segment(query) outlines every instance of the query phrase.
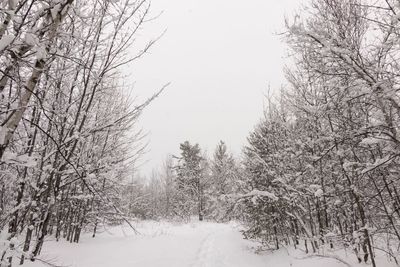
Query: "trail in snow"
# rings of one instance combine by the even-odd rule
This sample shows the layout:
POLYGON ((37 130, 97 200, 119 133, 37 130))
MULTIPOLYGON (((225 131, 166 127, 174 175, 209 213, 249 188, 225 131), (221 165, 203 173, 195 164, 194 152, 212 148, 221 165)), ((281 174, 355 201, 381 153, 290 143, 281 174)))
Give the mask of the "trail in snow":
POLYGON ((212 238, 212 232, 205 237, 201 243, 200 247, 197 252, 195 262, 192 266, 193 267, 208 267, 214 260, 212 256, 213 253, 215 253, 214 248, 214 241, 212 238))
POLYGON ((216 232, 211 232, 213 233, 208 234, 203 240, 199 249, 196 256, 195 263, 191 266, 194 267, 228 267, 224 261, 225 257, 220 251, 220 248, 216 246, 216 236, 217 236, 216 232))
MULTIPOLYGON (((137 225, 140 235, 135 235, 126 227, 115 227, 93 239, 88 235, 83 236, 81 243, 75 244, 63 241, 57 242, 49 240, 45 245, 41 258, 61 266, 78 267, 267 267, 310 267, 314 266, 335 267, 346 266, 332 259, 320 258, 309 258, 301 260, 291 256, 284 250, 272 253, 255 254, 256 243, 243 239, 237 224, 221 224, 204 222, 202 223, 180 224, 149 222, 142 222, 137 225)), ((33 263, 29 262, 26 266, 31 267, 46 266, 37 261, 33 263)))

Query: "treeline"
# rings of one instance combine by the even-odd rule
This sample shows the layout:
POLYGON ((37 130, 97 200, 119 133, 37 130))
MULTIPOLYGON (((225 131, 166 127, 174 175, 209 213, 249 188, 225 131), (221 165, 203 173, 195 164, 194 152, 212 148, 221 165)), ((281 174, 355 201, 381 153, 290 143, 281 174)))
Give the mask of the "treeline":
POLYGON ((271 102, 263 120, 249 136, 249 144, 245 149, 245 171, 249 196, 244 200, 245 220, 248 226, 245 236, 259 239, 278 248, 282 245, 293 244, 306 250, 316 252, 323 246, 352 248, 360 261, 370 262, 376 267, 375 254, 384 252, 393 261, 398 262, 400 238, 400 139, 399 134, 400 122, 399 75, 400 7, 398 1, 314 0, 300 15, 288 22, 285 37, 292 51, 293 67, 287 70, 288 86, 283 90, 277 100, 271 102))
POLYGON ((202 152, 199 145, 186 141, 180 145, 180 155, 168 156, 161 170, 153 172, 149 179, 139 178, 132 180, 126 191, 129 214, 133 217, 144 219, 167 219, 178 220, 187 222, 193 218, 200 220, 211 220, 221 222, 225 222, 237 217, 236 201, 238 192, 242 192, 244 184, 240 162, 235 159, 229 151, 225 143, 220 141, 210 159, 202 152))
POLYGON ((12 0, 0 2, 0 227, 1 235, 0 256, 1 266, 9 266, 13 263, 23 263, 25 258, 33 260, 39 255, 46 237, 53 234, 57 240, 63 237, 72 242, 78 242, 83 228, 93 231, 93 237, 100 226, 126 219, 122 198, 126 178, 132 173, 136 159, 142 153, 141 134, 133 128, 140 113, 152 99, 137 106, 126 91, 119 68, 143 55, 152 44, 146 46, 134 56, 130 49, 137 33, 147 17, 150 4, 145 0, 131 0, 117 1, 107 0, 82 2, 70 0, 44 1, 39 0, 12 0))

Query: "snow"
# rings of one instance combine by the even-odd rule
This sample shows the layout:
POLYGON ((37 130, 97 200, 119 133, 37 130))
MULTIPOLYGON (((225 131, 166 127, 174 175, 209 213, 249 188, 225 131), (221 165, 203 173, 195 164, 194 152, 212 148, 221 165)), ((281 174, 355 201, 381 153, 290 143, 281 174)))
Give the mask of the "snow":
POLYGON ((318 198, 322 197, 324 193, 322 189, 319 189, 314 193, 315 197, 319 197, 318 198))
POLYGON ((38 44, 39 42, 38 37, 31 33, 27 33, 25 36, 25 42, 29 45, 34 46, 38 44))
MULTIPOLYGON (((262 251, 257 253, 258 243, 243 239, 240 225, 236 223, 221 224, 206 222, 200 223, 178 224, 163 222, 141 222, 135 224, 140 235, 135 235, 131 229, 126 226, 122 227, 114 227, 92 239, 90 233, 83 236, 81 243, 77 244, 64 241, 57 242, 48 240, 40 258, 45 261, 55 263, 59 266, 84 267, 118 267, 129 266, 152 267, 262 267, 268 266, 275 267, 306 267, 313 266, 336 267, 347 266, 336 259, 328 257, 306 256, 301 250, 287 249, 282 249, 278 251, 262 251)), ((27 262, 25 266, 32 267, 46 266, 39 261, 33 262, 27 262)))
POLYGON ((51 11, 51 15, 53 20, 56 20, 57 16, 60 11, 61 7, 61 6, 59 3, 55 5, 50 11, 51 11))
POLYGON ((244 195, 241 196, 244 197, 265 197, 269 198, 274 201, 276 201, 280 199, 273 193, 267 191, 263 191, 254 189, 250 192, 244 195))
POLYGON ((9 8, 11 9, 15 9, 18 3, 18 0, 10 0, 9 3, 9 8))
POLYGON ((390 156, 392 155, 387 155, 383 158, 377 158, 373 164, 368 164, 368 165, 362 172, 362 174, 364 174, 378 167, 380 167, 389 162, 389 161, 394 158, 390 156))
POLYGON ((366 137, 368 138, 364 138, 361 142, 362 145, 372 145, 377 144, 381 141, 379 139, 372 137, 366 137))
POLYGON ((3 145, 5 142, 6 132, 6 128, 1 126, 0 127, 0 145, 3 145))
POLYGON ((11 34, 9 35, 3 35, 3 36, 0 40, 0 51, 4 50, 8 45, 10 45, 13 40, 14 40, 15 36, 11 34))
POLYGON ((20 166, 31 167, 35 167, 37 163, 35 158, 27 155, 26 154, 20 155, 15 154, 17 153, 7 152, 9 151, 5 152, 2 158, 2 161, 8 164, 14 164, 20 166))

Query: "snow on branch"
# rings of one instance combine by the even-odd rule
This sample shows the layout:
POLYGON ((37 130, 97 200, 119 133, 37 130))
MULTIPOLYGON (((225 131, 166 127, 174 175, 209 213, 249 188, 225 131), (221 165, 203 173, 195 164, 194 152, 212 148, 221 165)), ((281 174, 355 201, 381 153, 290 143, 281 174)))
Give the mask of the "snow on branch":
POLYGON ((262 191, 254 189, 250 192, 246 194, 242 195, 241 194, 241 198, 254 197, 266 197, 273 201, 278 201, 279 199, 275 194, 267 191, 262 191))

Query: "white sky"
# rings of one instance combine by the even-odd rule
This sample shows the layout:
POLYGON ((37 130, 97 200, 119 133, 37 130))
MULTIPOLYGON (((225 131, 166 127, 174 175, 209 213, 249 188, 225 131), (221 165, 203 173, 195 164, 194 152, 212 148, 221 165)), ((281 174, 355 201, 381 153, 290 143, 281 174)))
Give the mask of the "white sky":
POLYGON ((275 33, 283 30, 284 16, 291 16, 302 0, 250 0, 246 1, 230 0, 152 0, 152 15, 164 12, 159 18, 144 26, 140 36, 144 41, 157 36, 167 28, 167 31, 150 52, 133 65, 131 78, 135 83, 134 94, 144 99, 165 84, 171 82, 167 90, 144 111, 139 125, 147 132, 149 141, 148 152, 144 158, 146 162, 141 168, 141 173, 149 174, 153 168, 159 168, 168 154, 179 154, 179 144, 187 140, 193 143, 198 143, 210 156, 219 140, 225 141, 232 152, 239 155, 249 133, 262 116, 264 95, 267 91, 269 84, 272 88, 279 88, 284 81, 283 68, 286 59, 286 47, 275 33))

